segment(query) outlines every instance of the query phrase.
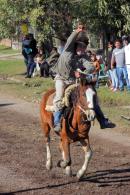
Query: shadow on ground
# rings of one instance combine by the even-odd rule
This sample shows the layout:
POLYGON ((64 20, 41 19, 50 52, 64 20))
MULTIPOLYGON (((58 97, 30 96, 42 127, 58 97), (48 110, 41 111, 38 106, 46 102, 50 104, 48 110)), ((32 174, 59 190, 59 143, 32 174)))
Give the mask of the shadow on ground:
POLYGON ((23 72, 21 73, 15 75, 17 76, 23 76, 27 75, 27 72, 23 72))
MULTIPOLYGON (((98 187, 103 187, 116 186, 114 187, 125 186, 130 185, 130 166, 126 168, 120 168, 120 169, 115 168, 107 170, 103 170, 89 173, 87 177, 82 179, 81 181, 77 181, 74 177, 73 179, 72 177, 73 181, 62 183, 49 185, 41 187, 25 189, 12 192, 0 193, 0 195, 14 195, 18 193, 30 192, 34 192, 34 191, 47 189, 56 188, 63 186, 65 186, 69 184, 73 184, 78 182, 82 183, 83 182, 89 182, 93 183, 98 184, 98 187), (126 175, 123 175, 124 174, 126 175)), ((130 163, 126 163, 129 165, 130 163)), ((119 165, 122 166, 124 165, 119 165)))
POLYGON ((14 105, 16 103, 2 103, 4 104, 0 104, 0 107, 11 106, 9 105, 14 105))

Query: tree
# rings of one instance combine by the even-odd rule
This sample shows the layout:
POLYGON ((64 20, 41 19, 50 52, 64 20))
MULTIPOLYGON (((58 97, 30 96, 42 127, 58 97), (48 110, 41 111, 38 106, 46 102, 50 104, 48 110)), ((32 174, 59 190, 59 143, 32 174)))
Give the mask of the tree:
POLYGON ((33 0, 0 0, 0 33, 0 37, 2 38, 7 37, 11 38, 17 36, 16 31, 17 28, 22 20, 26 18, 30 15, 30 11, 34 8, 33 7, 37 1, 33 0))
POLYGON ((78 17, 84 18, 82 19, 85 21, 86 21, 88 29, 95 34, 97 34, 99 37, 100 35, 103 37, 104 49, 107 44, 107 41, 113 39, 115 39, 115 37, 120 36, 125 33, 129 33, 130 31, 130 4, 129 0, 113 0, 112 2, 109 0, 96 0, 98 1, 92 0, 83 0, 78 3, 77 1, 78 7, 78 17))
POLYGON ((130 12, 130 4, 129 0, 113 0, 112 3, 108 0, 100 0, 98 1, 99 5, 99 15, 103 17, 104 19, 104 23, 106 24, 109 31, 116 31, 117 34, 120 35, 123 33, 128 33, 130 30, 130 16, 129 18, 130 12))
POLYGON ((73 3, 70 2, 72 1, 66 0, 39 0, 39 4, 37 8, 32 11, 31 22, 37 29, 37 30, 42 37, 52 36, 52 35, 57 37, 61 39, 66 39, 69 35, 72 30, 72 26, 73 10, 73 3))
POLYGON ((37 30, 38 36, 41 39, 56 37, 62 39, 66 39, 71 33, 75 23, 80 20, 87 24, 87 29, 92 33, 99 37, 101 35, 106 38, 103 40, 110 40, 114 36, 120 35, 124 33, 128 33, 130 30, 130 4, 129 0, 113 0, 112 2, 108 0, 64 0, 0 0, 0 37, 11 37, 16 35, 16 28, 24 19, 28 19, 32 26, 37 30))

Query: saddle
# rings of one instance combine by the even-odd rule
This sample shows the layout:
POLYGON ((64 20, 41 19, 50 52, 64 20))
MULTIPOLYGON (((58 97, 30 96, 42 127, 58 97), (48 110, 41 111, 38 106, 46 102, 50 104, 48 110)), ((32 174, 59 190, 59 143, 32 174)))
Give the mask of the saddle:
MULTIPOLYGON (((70 103, 70 98, 69 98, 71 93, 77 86, 77 84, 73 84, 68 86, 67 86, 66 90, 65 88, 63 99, 61 104, 63 108, 65 107, 69 107, 70 103)), ((47 101, 46 108, 47 111, 51 112, 55 112, 55 107, 54 109, 53 101, 55 97, 55 91, 54 93, 50 95, 47 101)))

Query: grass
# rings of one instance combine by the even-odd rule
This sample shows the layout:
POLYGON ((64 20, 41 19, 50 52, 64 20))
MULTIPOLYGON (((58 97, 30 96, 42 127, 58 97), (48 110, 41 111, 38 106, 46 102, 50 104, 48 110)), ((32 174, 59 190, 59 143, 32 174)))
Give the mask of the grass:
MULTIPOLYGON (((46 91, 44 90, 48 89, 48 86, 52 86, 53 81, 51 79, 33 78, 30 80, 25 80, 24 77, 23 73, 25 72, 26 68, 24 63, 23 60, 19 59, 6 59, 8 60, 3 59, 5 60, 0 60, 0 75, 5 75, 7 76, 16 78, 21 80, 21 82, 25 83, 25 88, 33 88, 33 86, 39 86, 40 89, 46 91)), ((130 93, 126 92, 127 91, 121 92, 113 93, 103 86, 103 87, 101 86, 98 90, 98 94, 100 102, 103 106, 117 106, 130 105, 129 101, 130 97, 130 93)), ((13 50, 10 48, 5 47, 0 45, 0 53, 9 54, 17 52, 16 50, 13 50)), ((15 86, 15 83, 14 84, 15 86)))
POLYGON ((96 91, 98 91, 99 101, 103 106, 109 107, 113 106, 111 107, 115 106, 113 107, 118 106, 122 106, 129 105, 130 107, 130 92, 126 91, 126 90, 122 92, 119 91, 119 92, 114 93, 111 91, 106 87, 103 86, 101 87, 96 91))
MULTIPOLYGON (((26 91, 29 91, 29 94, 31 94, 31 92, 33 97, 33 94, 41 94, 43 90, 44 91, 45 91, 53 86, 54 86, 54 81, 53 83, 52 79, 45 79, 37 77, 29 79, 25 79, 23 73, 25 72, 26 68, 24 63, 23 60, 17 59, 11 59, 9 60, 1 60, 0 63, 0 75, 4 75, 18 79, 21 81, 21 85, 17 88, 20 88, 19 94, 20 92, 20 90, 23 95, 23 97, 25 92, 25 96, 27 95, 26 91), (34 88, 34 92, 33 90, 34 88)), ((96 91, 98 91, 99 101, 102 106, 108 107, 130 105, 129 101, 130 99, 130 93, 126 91, 122 92, 118 92, 114 93, 112 92, 107 88, 103 86, 102 86, 96 91)), ((16 84, 16 92, 18 83, 16 83, 13 81, 12 80, 12 85, 9 85, 10 86, 15 86, 15 84, 16 84)), ((10 83, 5 82, 5 85, 8 89, 8 85, 10 83)), ((12 89, 14 90, 15 88, 15 87, 12 89)))
POLYGON ((24 99, 30 102, 39 102, 41 99, 42 94, 49 89, 53 88, 54 86, 54 81, 52 79, 48 78, 42 79, 44 78, 31 78, 33 79, 28 79, 21 82, 17 82, 8 80, 4 80, 0 82, 0 91, 4 93, 6 91, 7 94, 12 95, 19 98, 24 99))
POLYGON ((36 100, 40 99, 42 93, 48 89, 53 87, 54 85, 54 83, 52 79, 51 78, 45 79, 38 77, 33 78, 29 79, 24 79, 25 75, 23 73, 25 72, 26 68, 24 63, 23 60, 11 59, 9 60, 1 60, 0 63, 0 74, 2 78, 10 77, 14 79, 10 80, 4 80, 0 82, 0 89, 3 93, 6 89, 7 94, 15 94, 19 97, 24 98, 30 101, 31 100, 36 100), (16 82, 17 80, 21 82, 16 82))
POLYGON ((9 54, 13 54, 20 53, 20 51, 19 50, 15 50, 10 47, 7 47, 0 45, 0 55, 9 54))
MULTIPOLYGON (((13 77, 20 80, 21 82, 21 89, 22 87, 24 88, 23 92, 21 93, 24 94, 24 90, 25 90, 25 92, 27 88, 28 92, 30 90, 38 88, 38 92, 39 94, 41 89, 41 91, 45 91, 50 87, 52 87, 54 82, 53 83, 52 79, 45 79, 37 77, 29 79, 25 79, 23 74, 26 70, 25 64, 24 64, 23 60, 19 59, 12 59, 8 60, 1 60, 0 63, 0 75, 3 75, 9 77, 13 77), (22 86, 24 85, 24 87, 22 86)), ((102 86, 97 90, 98 92, 99 100, 101 104, 102 105, 106 107, 121 106, 126 105, 130 105, 129 101, 130 99, 130 93, 126 91, 122 92, 113 93, 107 88, 103 86, 102 86)), ((12 84, 15 85, 15 83, 12 84)), ((16 85, 18 85, 17 83, 16 85)), ((17 87, 16 88, 17 90, 17 87)))
POLYGON ((16 76, 22 74, 24 71, 25 73, 25 66, 23 60, 15 59, 10 59, 8 60, 0 60, 0 74, 11 76, 16 76))

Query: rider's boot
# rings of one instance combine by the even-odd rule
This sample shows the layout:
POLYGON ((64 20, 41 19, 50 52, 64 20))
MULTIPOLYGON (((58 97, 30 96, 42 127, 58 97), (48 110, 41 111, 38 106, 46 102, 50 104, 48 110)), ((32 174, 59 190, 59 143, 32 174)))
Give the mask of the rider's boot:
POLYGON ((109 120, 109 119, 105 117, 102 111, 99 106, 100 105, 96 105, 95 108, 96 117, 100 125, 101 130, 102 129, 109 128, 114 128, 116 125, 110 121, 109 120))
POLYGON ((58 133, 60 132, 61 128, 61 120, 62 114, 62 110, 60 110, 55 112, 54 111, 53 117, 54 115, 54 131, 58 133))

